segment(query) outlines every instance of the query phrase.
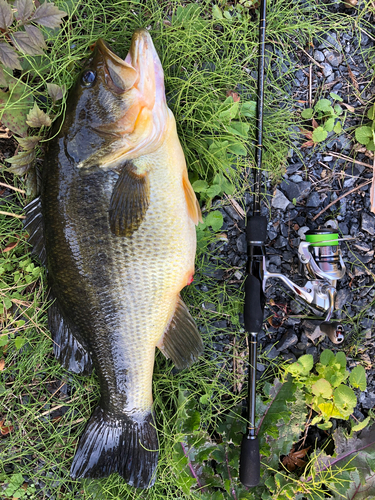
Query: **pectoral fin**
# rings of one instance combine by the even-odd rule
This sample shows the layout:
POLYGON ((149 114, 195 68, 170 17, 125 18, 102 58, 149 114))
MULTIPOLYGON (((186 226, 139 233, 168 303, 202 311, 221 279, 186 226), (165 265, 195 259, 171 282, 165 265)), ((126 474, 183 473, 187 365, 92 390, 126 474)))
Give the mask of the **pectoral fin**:
POLYGON ((179 295, 174 314, 168 325, 161 342, 158 346, 163 353, 167 358, 171 358, 177 369, 182 369, 188 367, 196 360, 203 350, 203 345, 200 333, 198 331, 195 323, 186 305, 179 295))
POLYGON ((26 217, 24 225, 24 229, 28 231, 29 235, 29 242, 33 246, 32 253, 37 255, 41 261, 43 265, 46 265, 46 253, 44 241, 44 231, 42 211, 40 198, 38 197, 28 204, 25 208, 26 217))
POLYGON ((186 171, 184 171, 182 180, 188 211, 190 217, 196 225, 200 222, 202 222, 202 217, 200 207, 194 191, 189 180, 188 175, 186 171))
POLYGON ((122 168, 111 197, 109 209, 109 219, 111 231, 118 236, 124 236, 128 237, 138 229, 143 220, 149 205, 150 190, 148 174, 139 175, 133 170, 131 162, 127 162, 122 168))

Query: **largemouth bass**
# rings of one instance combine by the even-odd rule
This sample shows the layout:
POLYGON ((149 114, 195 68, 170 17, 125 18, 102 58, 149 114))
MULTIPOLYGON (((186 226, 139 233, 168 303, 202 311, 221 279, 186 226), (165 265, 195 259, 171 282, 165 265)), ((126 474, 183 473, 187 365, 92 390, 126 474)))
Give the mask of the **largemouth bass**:
POLYGON ((152 378, 156 346, 180 368, 186 367, 196 360, 203 348, 201 338, 193 319, 180 296, 181 289, 192 281, 196 246, 195 226, 201 218, 200 208, 188 178, 184 156, 177 134, 174 116, 166 104, 162 66, 150 36, 145 29, 134 32, 129 53, 123 61, 101 40, 97 41, 93 54, 68 97, 65 121, 55 124, 46 152, 42 175, 42 195, 28 206, 26 224, 34 250, 46 263, 53 304, 49 309, 48 320, 55 344, 55 355, 65 367, 77 373, 89 373, 93 365, 100 380, 101 398, 80 439, 71 469, 72 478, 101 477, 117 472, 131 485, 145 489, 154 483, 158 454, 158 440, 152 412, 152 378))

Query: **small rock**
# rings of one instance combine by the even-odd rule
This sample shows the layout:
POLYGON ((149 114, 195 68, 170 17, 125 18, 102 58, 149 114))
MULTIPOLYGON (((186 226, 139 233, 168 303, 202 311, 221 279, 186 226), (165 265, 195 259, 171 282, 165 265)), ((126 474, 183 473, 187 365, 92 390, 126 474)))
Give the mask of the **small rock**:
POLYGON ((332 47, 336 49, 336 50, 340 50, 340 45, 338 41, 337 40, 337 33, 333 32, 328 34, 324 36, 325 40, 321 41, 323 42, 317 47, 320 49, 331 49, 332 47))
POLYGON ((279 209, 285 210, 288 206, 290 202, 286 197, 280 190, 276 189, 274 195, 272 199, 272 207, 279 209))
POLYGON ((247 251, 247 243, 246 236, 243 232, 238 238, 236 242, 237 248, 239 253, 246 253, 247 251))
POLYGON ((310 192, 311 188, 311 183, 306 181, 295 183, 291 182, 283 181, 279 188, 283 190, 290 201, 294 199, 298 200, 306 198, 310 192))
POLYGON ((307 199, 306 204, 307 207, 311 207, 316 208, 320 206, 321 204, 320 194, 315 191, 311 193, 307 199))
POLYGON ((295 174, 290 177, 290 181, 297 183, 302 182, 303 180, 302 176, 298 175, 299 174, 295 174))
POLYGON ((341 54, 339 52, 335 51, 331 51, 326 54, 326 60, 330 65, 334 67, 338 67, 342 62, 343 58, 341 54))
POLYGON ((316 321, 306 320, 302 322, 302 327, 307 338, 314 342, 314 340, 318 339, 319 337, 323 335, 320 329, 320 321, 316 321))
POLYGON ((291 352, 287 352, 282 354, 282 359, 283 357, 284 361, 288 361, 292 363, 296 361, 297 360, 296 356, 292 353, 291 352))
POLYGON ((282 248, 286 247, 286 246, 288 242, 287 238, 283 237, 284 236, 279 236, 276 240, 274 246, 276 248, 282 248))
POLYGON ((229 215, 230 218, 236 221, 242 220, 241 219, 241 217, 232 206, 228 205, 223 207, 225 212, 229 215))
POLYGON ((261 372, 265 371, 265 365, 261 363, 257 362, 257 371, 261 372))
POLYGON ((314 57, 315 61, 320 62, 324 62, 325 58, 323 53, 321 51, 317 50, 315 50, 314 53, 314 57))
POLYGON ((347 288, 343 288, 339 290, 338 291, 336 295, 335 305, 335 309, 338 310, 342 309, 344 305, 349 303, 352 299, 352 295, 351 291, 347 288))
POLYGON ((271 360, 277 358, 277 357, 279 354, 279 352, 274 345, 270 344, 268 344, 262 349, 262 353, 266 356, 265 357, 271 360))
POLYGON ((330 77, 328 76, 332 75, 333 71, 332 67, 327 63, 322 63, 322 69, 323 75, 326 77, 330 77))
POLYGON ((297 334, 288 332, 286 333, 285 333, 276 347, 278 351, 284 351, 290 348, 296 344, 297 344, 298 340, 297 334))
POLYGON ((313 356, 314 362, 315 363, 319 360, 319 356, 317 348, 315 346, 311 346, 306 349, 306 354, 309 354, 313 356))
POLYGON ((371 216, 365 212, 362 213, 361 229, 367 232, 372 235, 374 235, 375 233, 375 221, 374 217, 371 216))
POLYGON ((366 394, 362 392, 359 397, 359 401, 364 409, 370 409, 374 408, 375 404, 375 394, 371 393, 370 394, 366 394))

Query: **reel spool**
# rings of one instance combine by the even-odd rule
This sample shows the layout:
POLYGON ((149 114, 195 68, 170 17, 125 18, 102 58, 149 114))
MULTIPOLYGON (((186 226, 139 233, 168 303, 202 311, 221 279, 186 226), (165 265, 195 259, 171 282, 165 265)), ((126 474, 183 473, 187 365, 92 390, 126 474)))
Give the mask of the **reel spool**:
POLYGON ((344 339, 344 330, 342 325, 337 322, 330 321, 333 316, 336 296, 336 282, 344 277, 346 269, 340 248, 339 242, 354 239, 349 237, 339 238, 338 230, 326 228, 315 230, 305 232, 306 240, 301 242, 298 249, 298 255, 300 263, 300 271, 308 280, 303 287, 298 286, 286 276, 280 273, 271 273, 267 271, 265 257, 263 261, 263 290, 267 281, 270 277, 280 279, 318 315, 325 313, 325 319, 320 326, 321 331, 327 335, 333 343, 340 344, 344 339))

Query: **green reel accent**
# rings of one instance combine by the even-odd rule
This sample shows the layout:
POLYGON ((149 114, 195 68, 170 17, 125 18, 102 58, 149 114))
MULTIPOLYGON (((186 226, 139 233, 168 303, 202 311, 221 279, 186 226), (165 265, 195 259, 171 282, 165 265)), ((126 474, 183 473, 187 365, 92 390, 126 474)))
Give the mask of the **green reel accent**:
POLYGON ((311 232, 306 233, 306 241, 312 244, 311 245, 311 246, 316 247, 333 246, 337 246, 339 244, 338 239, 338 233, 329 233, 331 232, 316 234, 312 234, 312 230, 311 232))

